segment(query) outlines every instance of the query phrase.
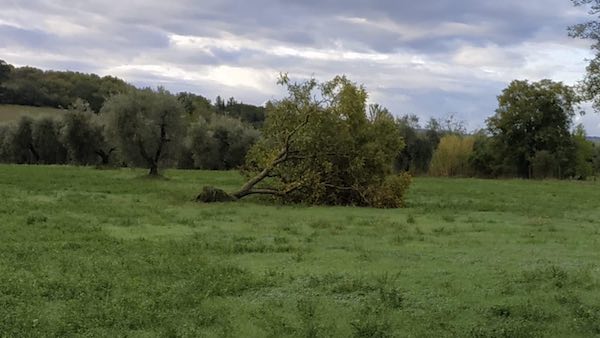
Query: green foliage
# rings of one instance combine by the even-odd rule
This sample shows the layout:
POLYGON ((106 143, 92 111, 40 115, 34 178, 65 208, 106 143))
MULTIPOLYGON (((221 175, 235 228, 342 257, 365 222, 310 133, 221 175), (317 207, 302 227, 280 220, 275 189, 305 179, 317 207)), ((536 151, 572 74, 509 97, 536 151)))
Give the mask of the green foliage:
POLYGON ((177 98, 181 103, 186 112, 191 116, 208 118, 212 113, 212 108, 210 100, 202 96, 187 92, 182 92, 177 94, 177 98))
POLYGON ((408 171, 414 174, 422 174, 427 173, 433 153, 439 142, 440 136, 437 123, 428 123, 426 127, 434 129, 421 130, 417 115, 404 115, 396 120, 401 137, 402 137, 406 145, 397 156, 395 165, 397 170, 402 171, 408 171))
POLYGON ((224 108, 224 115, 235 118, 247 123, 257 128, 262 127, 265 119, 265 107, 251 105, 238 102, 232 98, 227 102, 224 108))
POLYGON ((288 201, 314 204, 369 205, 365 192, 374 187, 381 187, 386 177, 392 173, 394 158, 404 146, 393 117, 386 109, 375 106, 367 113, 367 94, 364 88, 353 83, 344 77, 337 77, 330 81, 320 84, 313 80, 293 84, 285 75, 280 82, 288 88, 288 97, 267 104, 267 116, 262 131, 262 137, 250 151, 247 158, 246 173, 250 181, 238 192, 238 197, 253 193, 252 189, 255 185, 259 188, 253 192, 271 192, 288 201))
POLYGON ((159 168, 178 154, 185 132, 183 121, 185 110, 179 101, 166 90, 159 88, 157 92, 149 89, 130 91, 129 93, 116 95, 107 101, 102 110, 107 122, 108 131, 110 136, 126 161, 134 165, 144 165, 150 169, 150 175, 158 175, 159 168))
POLYGON ((378 208, 400 208, 405 206, 405 197, 412 180, 411 175, 405 172, 397 175, 388 175, 381 184, 377 186, 373 185, 369 186, 366 192, 366 198, 370 206, 378 208))
POLYGON ((63 120, 63 127, 61 131, 61 139, 68 151, 70 161, 76 164, 84 165, 95 164, 99 162, 105 165, 110 163, 110 155, 115 149, 108 141, 105 133, 104 126, 97 115, 92 112, 88 104, 78 99, 75 104, 69 112, 64 115, 63 120))
POLYGON ((78 98, 87 101, 94 112, 98 112, 107 98, 115 94, 125 92, 133 88, 121 80, 110 76, 100 77, 94 74, 85 74, 76 72, 46 71, 31 67, 14 67, 4 64, 0 64, 0 73, 4 80, 0 80, 0 103, 65 108, 71 106, 78 98))
POLYGON ((556 160, 557 176, 562 178, 567 174, 570 163, 572 163, 573 145, 569 130, 575 113, 575 107, 578 102, 578 98, 573 89, 560 83, 549 80, 543 80, 539 82, 532 82, 515 80, 506 88, 498 98, 499 106, 495 115, 487 120, 488 127, 494 141, 494 148, 504 165, 513 166, 518 176, 531 178, 532 162, 538 151, 546 151, 552 154, 556 160))
POLYGON ((8 144, 7 151, 12 163, 24 164, 26 163, 30 164, 37 163, 39 157, 33 145, 33 137, 32 135, 34 119, 25 116, 18 120, 18 122, 9 129, 8 134, 5 138, 5 142, 8 144))
POLYGON ((469 161, 472 155, 474 143, 475 141, 473 137, 465 137, 457 135, 448 135, 441 138, 437 148, 434 152, 429 170, 429 174, 433 176, 443 176, 447 177, 454 176, 471 176, 471 167, 469 161))
POLYGON ((67 155, 67 151, 60 140, 61 122, 49 117, 45 117, 35 120, 34 121, 32 127, 32 147, 36 150, 38 158, 36 163, 45 164, 62 164, 66 163, 67 155))
POLYGON ((544 150, 536 152, 531 160, 531 164, 532 178, 541 179, 556 177, 558 168, 556 159, 554 155, 548 151, 544 150))
MULTIPOLYGON (((576 24, 569 27, 569 37, 592 40, 592 48, 595 53, 595 57, 589 61, 584 79, 579 84, 579 92, 583 95, 583 99, 592 101, 595 110, 600 112, 600 27, 598 19, 591 20, 584 23, 576 24)), ((575 6, 590 6, 589 14, 596 16, 599 12, 600 6, 600 1, 596 0, 572 0, 575 6)))
POLYGON ((475 176, 488 178, 497 176, 501 173, 497 166, 500 161, 496 156, 493 146, 493 140, 484 133, 482 132, 477 132, 474 136, 473 150, 468 160, 471 171, 475 176))
POLYGON ((189 135, 189 146, 194 162, 194 168, 217 170, 225 170, 237 168, 244 163, 246 155, 251 146, 255 143, 259 136, 259 132, 251 126, 241 122, 240 120, 220 115, 213 115, 208 122, 201 120, 190 129, 189 135))
POLYGON ((9 137, 11 131, 9 125, 4 125, 0 124, 0 163, 11 163, 12 159, 10 147, 10 143, 11 139, 9 137))
POLYGON ((594 144, 586 139, 586 133, 582 125, 578 125, 573 134, 573 141, 575 150, 573 168, 573 174, 572 176, 578 179, 585 179, 594 174, 594 168, 593 164, 594 156, 594 144))

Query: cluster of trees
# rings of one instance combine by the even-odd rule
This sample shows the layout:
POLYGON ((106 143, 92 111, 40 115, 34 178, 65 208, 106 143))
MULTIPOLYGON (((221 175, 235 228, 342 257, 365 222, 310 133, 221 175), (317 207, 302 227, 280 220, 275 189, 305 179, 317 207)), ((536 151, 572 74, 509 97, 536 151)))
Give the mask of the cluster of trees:
POLYGON ((13 104, 70 108, 66 115, 36 119, 25 117, 11 124, 0 126, 0 162, 59 164, 148 165, 152 172, 157 174, 159 165, 190 169, 230 169, 238 167, 244 162, 245 154, 259 136, 258 128, 265 120, 265 108, 242 103, 230 98, 226 103, 218 96, 214 106, 210 100, 200 95, 184 92, 173 95, 164 90, 137 89, 121 80, 110 76, 102 77, 74 72, 46 71, 30 67, 14 67, 0 59, 0 104, 13 104), (168 124, 169 136, 161 140, 161 129, 151 129, 165 118, 173 118, 163 123, 168 124), (150 144, 140 147, 138 139, 153 139, 156 144, 150 144), (44 147, 53 149, 54 157, 47 151, 41 151, 44 147), (118 117, 116 111, 123 112, 118 117))
MULTIPOLYGON (((131 89, 108 98, 97 114, 86 100, 77 99, 63 118, 22 119, 0 129, 0 160, 5 162, 54 164, 69 163, 84 165, 117 163, 149 168, 149 175, 158 175, 160 168, 168 166, 215 169, 241 168, 248 181, 239 191, 230 194, 211 188, 200 199, 208 201, 237 199, 250 195, 271 195, 288 202, 299 202, 315 204, 358 205, 387 208, 403 206, 405 193, 411 181, 410 175, 396 172, 395 161, 405 145, 396 120, 389 111, 377 105, 366 106, 367 94, 364 88, 341 76, 323 84, 312 80, 294 84, 284 75, 279 82, 288 89, 288 97, 267 104, 262 134, 250 124, 226 114, 204 115, 202 111, 207 102, 189 93, 174 95, 163 89, 131 89)), ((224 107, 233 107, 238 104, 232 101, 224 107)))
POLYGON ((443 176, 516 177, 525 178, 570 178, 583 179, 600 173, 600 147, 588 140, 582 126, 573 127, 573 119, 576 114, 577 105, 581 99, 574 89, 559 82, 544 80, 538 82, 518 81, 512 82, 498 97, 499 105, 494 115, 487 119, 487 128, 468 135, 463 132, 451 132, 441 138, 436 148, 428 171, 430 175, 443 176))
POLYGON ((15 67, 0 59, 0 103, 39 106, 45 106, 59 108, 66 108, 73 104, 77 98, 87 101, 94 113, 99 111, 107 98, 115 94, 122 93, 133 87, 120 79, 110 76, 100 77, 94 74, 85 74, 77 72, 63 71, 45 71, 31 67, 15 67))
POLYGON ((9 163, 32 164, 120 165, 148 167, 151 175, 159 175, 159 167, 172 166, 187 169, 233 169, 242 164, 249 148, 257 140, 259 133, 254 127, 235 118, 213 114, 205 118, 196 114, 188 114, 183 103, 174 95, 163 89, 131 89, 124 93, 115 95, 108 99, 97 114, 86 101, 78 99, 63 116, 35 118, 25 116, 13 123, 0 126, 0 162, 9 163))

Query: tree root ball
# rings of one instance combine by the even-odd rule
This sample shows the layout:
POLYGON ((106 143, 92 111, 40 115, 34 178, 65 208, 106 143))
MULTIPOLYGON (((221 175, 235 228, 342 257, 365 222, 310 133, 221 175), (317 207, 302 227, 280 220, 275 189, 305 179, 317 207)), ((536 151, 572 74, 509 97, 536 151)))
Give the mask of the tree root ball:
POLYGON ((235 198, 223 190, 216 188, 212 186, 204 186, 201 193, 197 196, 196 201, 206 203, 223 202, 234 201, 235 198))

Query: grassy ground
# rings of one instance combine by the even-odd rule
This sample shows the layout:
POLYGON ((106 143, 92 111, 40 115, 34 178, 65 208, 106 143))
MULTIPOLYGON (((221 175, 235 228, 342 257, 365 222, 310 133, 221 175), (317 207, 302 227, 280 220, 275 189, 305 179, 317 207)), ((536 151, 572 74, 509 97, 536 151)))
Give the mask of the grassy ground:
POLYGON ((58 116, 64 113, 65 110, 47 107, 36 107, 30 106, 14 105, 0 104, 0 124, 5 123, 16 120, 22 116, 40 117, 45 116, 58 116))
POLYGON ((469 179, 416 179, 410 193, 408 209, 384 210, 337 207, 275 206, 253 201, 225 204, 203 205, 191 201, 204 183, 232 189, 242 181, 236 173, 185 171, 167 171, 167 180, 143 179, 141 171, 42 166, 0 166, 0 336, 122 336, 141 337, 164 336, 304 337, 351 336, 461 337, 600 336, 600 183, 589 182, 492 181, 469 179))

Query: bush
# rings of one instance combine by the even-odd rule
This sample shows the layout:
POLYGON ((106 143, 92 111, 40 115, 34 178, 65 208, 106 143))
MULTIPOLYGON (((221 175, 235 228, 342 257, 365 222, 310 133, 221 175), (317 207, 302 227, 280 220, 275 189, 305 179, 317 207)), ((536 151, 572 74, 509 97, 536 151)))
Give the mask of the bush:
POLYGON ((430 175, 435 176, 468 176, 472 174, 470 167, 469 160, 473 151, 474 141, 474 137, 464 137, 456 135, 448 135, 443 137, 433 155, 429 171, 430 175))
POLYGON ((405 206, 405 196, 412 180, 411 174, 406 173, 386 177, 384 181, 380 184, 375 186, 371 186, 367 191, 366 195, 370 206, 377 208, 399 208, 405 206))

